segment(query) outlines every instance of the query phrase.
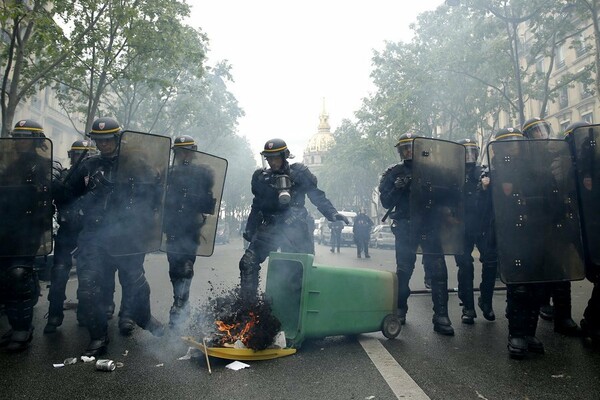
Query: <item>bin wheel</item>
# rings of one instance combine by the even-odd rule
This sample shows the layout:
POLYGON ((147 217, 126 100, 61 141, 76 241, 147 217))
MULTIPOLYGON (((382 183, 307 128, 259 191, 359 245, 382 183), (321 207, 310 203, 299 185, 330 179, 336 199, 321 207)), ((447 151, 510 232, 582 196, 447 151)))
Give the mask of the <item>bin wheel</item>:
POLYGON ((385 337, 389 339, 393 339, 397 337, 400 333, 402 327, 401 322, 398 316, 393 314, 388 314, 384 319, 382 325, 382 332, 385 337))

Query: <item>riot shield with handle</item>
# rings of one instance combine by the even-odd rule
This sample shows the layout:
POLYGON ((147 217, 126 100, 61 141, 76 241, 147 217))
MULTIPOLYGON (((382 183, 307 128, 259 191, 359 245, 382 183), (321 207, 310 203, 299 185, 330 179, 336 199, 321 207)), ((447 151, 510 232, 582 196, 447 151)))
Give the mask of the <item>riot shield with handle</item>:
POLYGON ((594 268, 596 275, 600 273, 600 162, 600 124, 575 128, 572 134, 572 148, 576 166, 576 176, 580 205, 580 213, 585 249, 588 262, 588 268, 594 268))
POLYGON ((418 253, 429 254, 462 254, 464 246, 464 195, 465 173, 465 148, 460 144, 444 140, 416 137, 413 143, 412 178, 410 193, 410 210, 411 244, 418 253))
POLYGON ((579 222, 578 199, 574 178, 574 172, 568 144, 561 140, 535 140, 497 141, 489 144, 487 150, 490 163, 490 175, 498 255, 498 263, 502 281, 506 284, 562 281, 584 279, 583 253, 579 222))
POLYGON ((161 228, 170 152, 171 141, 169 137, 132 131, 123 131, 120 140, 116 172, 113 183, 113 189, 108 207, 108 215, 110 219, 110 242, 109 251, 113 256, 146 253, 159 250, 161 238, 161 228))
POLYGON ((52 250, 52 221, 53 209, 51 193, 52 151, 52 143, 50 139, 44 138, 0 138, 0 257, 35 256, 48 255, 52 250))
POLYGON ((160 250, 170 253, 190 255, 209 256, 213 254, 221 201, 228 164, 227 160, 213 155, 185 148, 177 148, 173 158, 173 164, 169 172, 163 224, 163 239, 160 250))

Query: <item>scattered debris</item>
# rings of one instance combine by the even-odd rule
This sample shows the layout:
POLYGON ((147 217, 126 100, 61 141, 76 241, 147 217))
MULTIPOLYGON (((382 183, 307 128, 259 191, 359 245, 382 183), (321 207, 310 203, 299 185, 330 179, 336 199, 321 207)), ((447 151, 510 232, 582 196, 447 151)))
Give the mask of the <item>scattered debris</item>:
POLYGON ((72 357, 64 360, 63 363, 66 367, 66 365, 71 365, 76 363, 78 358, 72 357))
POLYGON ((226 364, 226 368, 231 369, 236 371, 242 369, 251 367, 250 366, 250 365, 237 361, 235 361, 231 363, 227 365, 226 364))
POLYGON ((375 398, 376 397, 372 395, 367 397, 366 396, 365 400, 371 400, 375 398))
POLYGON ((82 362, 87 363, 89 363, 95 361, 95 357, 93 356, 90 357, 86 356, 81 356, 80 358, 82 362))
POLYGON ((127 356, 129 351, 128 350, 124 350, 126 351, 121 355, 126 356, 127 356))
POLYGON ((566 376, 563 374, 560 374, 556 375, 551 375, 552 378, 563 378, 566 376))
POLYGON ((195 349, 192 347, 188 347, 187 353, 183 356, 178 358, 178 360, 190 360, 192 357, 192 351, 195 349))
POLYGON ((61 368, 65 366, 63 363, 56 363, 52 365, 54 366, 52 367, 57 368, 61 368))
POLYGON ((164 363, 158 363, 160 364, 156 364, 155 367, 164 367, 164 363))

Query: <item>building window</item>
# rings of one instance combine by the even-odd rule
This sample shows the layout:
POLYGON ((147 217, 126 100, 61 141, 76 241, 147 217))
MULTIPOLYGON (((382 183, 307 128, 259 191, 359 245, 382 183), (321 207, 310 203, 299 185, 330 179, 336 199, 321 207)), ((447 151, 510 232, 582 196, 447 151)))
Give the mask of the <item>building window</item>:
POLYGON ((576 52, 576 57, 580 57, 586 54, 588 50, 587 46, 586 45, 586 38, 583 32, 579 34, 579 35, 575 41, 574 45, 576 52))
POLYGON ((536 62, 535 66, 536 68, 536 72, 540 74, 544 74, 545 73, 544 66, 544 60, 543 58, 539 58, 536 62))
POLYGON ((560 69, 564 67, 565 67, 565 60, 564 47, 562 44, 557 46, 556 52, 555 65, 556 69, 560 69))
POLYGON ((593 112, 591 111, 590 111, 585 114, 582 114, 581 116, 581 120, 586 122, 590 124, 594 124, 593 112))
POLYGON ((565 132, 570 124, 570 120, 566 119, 568 120, 563 120, 559 121, 560 127, 561 132, 565 132))
POLYGON ((580 97, 582 100, 591 97, 593 94, 593 90, 590 84, 585 82, 581 82, 580 85, 580 97))
POLYGON ((568 98, 568 87, 566 86, 559 89, 559 94, 558 98, 559 102, 559 109, 563 109, 567 107, 569 103, 568 98))

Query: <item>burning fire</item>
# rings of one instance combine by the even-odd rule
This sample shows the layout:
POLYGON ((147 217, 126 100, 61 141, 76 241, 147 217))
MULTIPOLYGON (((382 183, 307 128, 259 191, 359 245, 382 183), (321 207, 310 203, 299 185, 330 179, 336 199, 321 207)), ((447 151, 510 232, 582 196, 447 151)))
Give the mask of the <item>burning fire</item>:
POLYGON ((249 320, 242 327, 242 322, 239 322, 231 324, 227 324, 220 320, 215 321, 217 328, 222 334, 220 338, 221 344, 232 344, 239 340, 245 345, 248 346, 248 341, 250 337, 250 332, 253 327, 258 323, 256 316, 253 312, 249 312, 249 320))
POLYGON ((218 347, 233 347, 237 341, 241 342, 246 348, 254 350, 263 350, 272 345, 276 336, 281 330, 281 323, 273 314, 269 303, 260 295, 255 301, 249 302, 242 299, 236 289, 209 299, 207 303, 201 307, 196 322, 191 324, 191 329, 198 329, 203 337, 208 337, 211 346, 218 347))

